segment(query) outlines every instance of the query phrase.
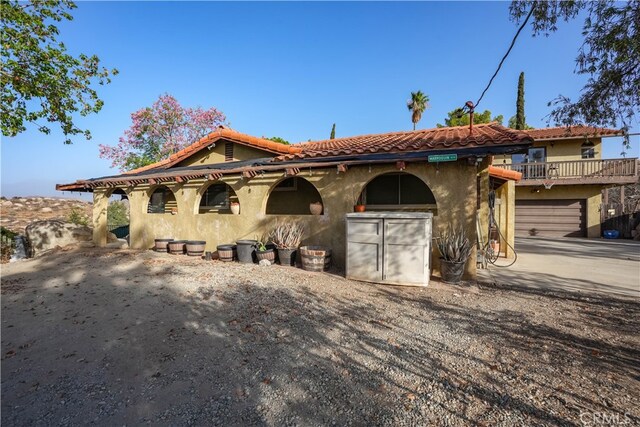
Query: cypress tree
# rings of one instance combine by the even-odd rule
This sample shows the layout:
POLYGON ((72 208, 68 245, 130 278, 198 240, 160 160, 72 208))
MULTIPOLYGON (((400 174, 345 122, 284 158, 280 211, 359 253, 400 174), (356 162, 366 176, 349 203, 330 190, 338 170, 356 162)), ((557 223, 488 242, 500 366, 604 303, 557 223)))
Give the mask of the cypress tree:
POLYGON ((332 127, 331 133, 330 135, 330 139, 335 139, 335 134, 336 124, 334 123, 332 127))
POLYGON ((516 115, 516 129, 520 130, 524 130, 526 127, 525 121, 524 102, 524 72, 521 72, 519 77, 518 86, 517 100, 516 107, 517 108, 516 115))

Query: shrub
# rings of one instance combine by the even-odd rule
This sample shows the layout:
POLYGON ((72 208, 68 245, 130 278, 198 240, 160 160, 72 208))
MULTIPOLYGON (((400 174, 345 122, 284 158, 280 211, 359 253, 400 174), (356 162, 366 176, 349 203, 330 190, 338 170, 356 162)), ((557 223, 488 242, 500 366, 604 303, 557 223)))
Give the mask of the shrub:
POLYGON ((129 218, 127 206, 123 202, 119 201, 110 202, 107 209, 107 219, 109 224, 118 225, 125 225, 129 223, 129 218))
POLYGON ((74 224, 87 226, 89 223, 89 218, 81 209, 77 207, 73 207, 67 217, 67 221, 74 224))
POLYGON ((3 263, 8 261, 13 253, 15 245, 14 237, 18 234, 4 227, 0 227, 0 258, 3 263))

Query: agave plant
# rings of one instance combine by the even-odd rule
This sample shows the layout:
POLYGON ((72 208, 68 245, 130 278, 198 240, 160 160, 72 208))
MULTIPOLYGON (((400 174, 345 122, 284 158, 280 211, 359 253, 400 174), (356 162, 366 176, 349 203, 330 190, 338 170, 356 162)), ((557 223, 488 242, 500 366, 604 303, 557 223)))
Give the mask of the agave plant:
POLYGON ((438 237, 436 241, 438 249, 443 259, 450 262, 464 262, 470 257, 472 246, 462 227, 455 229, 450 223, 446 230, 438 237))

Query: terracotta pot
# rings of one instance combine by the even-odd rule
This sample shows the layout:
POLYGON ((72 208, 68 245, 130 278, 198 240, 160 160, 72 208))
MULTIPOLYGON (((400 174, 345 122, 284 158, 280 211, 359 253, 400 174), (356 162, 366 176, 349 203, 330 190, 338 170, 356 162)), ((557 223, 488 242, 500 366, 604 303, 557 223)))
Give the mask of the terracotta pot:
POLYGON ((240 207, 239 203, 231 203, 230 205, 230 209, 233 215, 238 215, 240 211, 240 207))
POLYGON ((321 215, 322 213, 323 207, 322 203, 318 202, 312 202, 314 203, 310 203, 310 211, 312 215, 321 215))
POLYGON ((499 255, 500 251, 500 244, 499 242, 495 240, 491 240, 490 242, 490 246, 494 253, 494 254, 499 255))
POLYGON ((354 211, 357 212, 365 212, 366 208, 366 206, 364 205, 355 205, 354 207, 354 211))

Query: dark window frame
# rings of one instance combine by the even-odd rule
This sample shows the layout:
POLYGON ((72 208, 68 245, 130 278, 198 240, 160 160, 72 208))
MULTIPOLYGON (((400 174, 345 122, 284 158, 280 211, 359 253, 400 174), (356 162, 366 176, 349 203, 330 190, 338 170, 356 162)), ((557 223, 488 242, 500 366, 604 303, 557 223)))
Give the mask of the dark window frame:
POLYGON ((210 210, 222 210, 229 209, 230 205, 231 193, 229 185, 224 183, 216 183, 208 186, 206 190, 203 192, 199 206, 199 209, 210 210), (209 204, 209 201, 214 199, 223 192, 224 194, 224 201, 219 203, 209 204), (215 195, 210 195, 209 192, 218 189, 215 195))

